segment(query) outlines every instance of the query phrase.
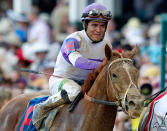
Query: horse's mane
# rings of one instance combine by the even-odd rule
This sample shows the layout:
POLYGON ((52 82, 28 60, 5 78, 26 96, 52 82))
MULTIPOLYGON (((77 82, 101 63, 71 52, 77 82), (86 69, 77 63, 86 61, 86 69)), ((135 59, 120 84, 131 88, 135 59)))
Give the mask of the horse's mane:
MULTIPOLYGON (((85 93, 89 91, 93 84, 95 80, 101 71, 104 67, 104 66, 108 64, 108 62, 107 58, 104 58, 103 62, 95 69, 91 72, 88 74, 87 78, 84 82, 83 86, 82 87, 82 92, 85 93)), ((112 55, 118 58, 119 56, 120 58, 120 53, 117 51, 112 51, 112 55)))

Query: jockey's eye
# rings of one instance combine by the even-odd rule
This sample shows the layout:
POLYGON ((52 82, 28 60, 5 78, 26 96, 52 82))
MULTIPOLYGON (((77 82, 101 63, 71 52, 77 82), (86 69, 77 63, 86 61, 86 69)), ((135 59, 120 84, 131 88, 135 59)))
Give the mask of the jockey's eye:
POLYGON ((113 73, 112 75, 112 79, 114 79, 118 76, 117 75, 113 73))

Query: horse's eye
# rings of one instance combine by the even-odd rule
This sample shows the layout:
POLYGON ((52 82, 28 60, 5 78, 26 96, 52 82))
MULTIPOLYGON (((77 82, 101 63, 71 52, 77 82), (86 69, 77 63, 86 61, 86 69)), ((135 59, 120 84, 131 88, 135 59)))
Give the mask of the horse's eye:
POLYGON ((113 73, 112 76, 112 78, 116 78, 117 76, 117 75, 113 73))

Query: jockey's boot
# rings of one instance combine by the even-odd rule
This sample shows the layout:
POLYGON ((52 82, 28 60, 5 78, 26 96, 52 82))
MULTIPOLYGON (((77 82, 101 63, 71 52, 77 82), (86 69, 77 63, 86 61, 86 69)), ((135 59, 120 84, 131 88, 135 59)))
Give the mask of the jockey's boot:
POLYGON ((62 90, 60 94, 55 96, 54 95, 49 97, 47 100, 42 103, 40 103, 34 106, 34 111, 37 112, 33 114, 33 119, 34 117, 36 122, 37 121, 39 120, 47 114, 45 113, 47 113, 51 110, 57 107, 66 103, 70 103, 70 100, 69 100, 67 92, 64 90, 62 90))

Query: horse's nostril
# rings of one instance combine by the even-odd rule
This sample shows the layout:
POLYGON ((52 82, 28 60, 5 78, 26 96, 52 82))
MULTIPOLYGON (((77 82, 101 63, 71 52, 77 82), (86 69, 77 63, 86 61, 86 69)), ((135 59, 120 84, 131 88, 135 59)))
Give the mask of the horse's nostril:
POLYGON ((135 106, 135 103, 133 101, 129 101, 128 105, 131 106, 135 106))

